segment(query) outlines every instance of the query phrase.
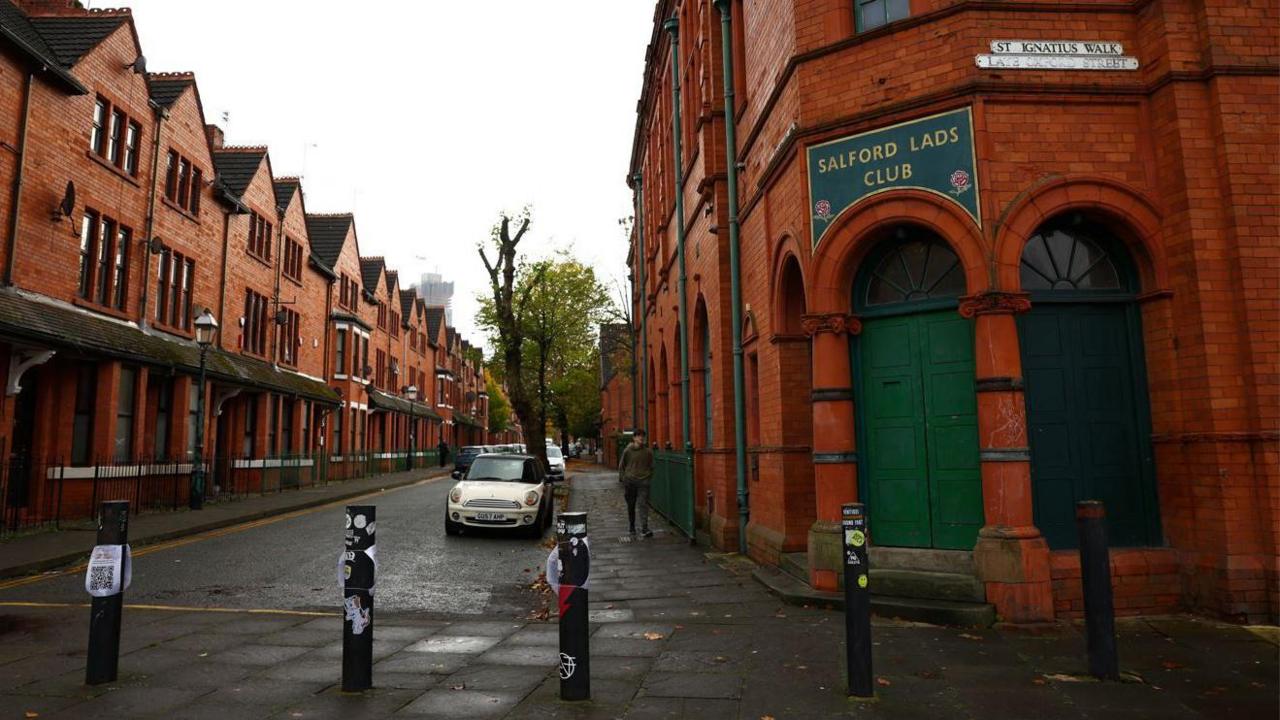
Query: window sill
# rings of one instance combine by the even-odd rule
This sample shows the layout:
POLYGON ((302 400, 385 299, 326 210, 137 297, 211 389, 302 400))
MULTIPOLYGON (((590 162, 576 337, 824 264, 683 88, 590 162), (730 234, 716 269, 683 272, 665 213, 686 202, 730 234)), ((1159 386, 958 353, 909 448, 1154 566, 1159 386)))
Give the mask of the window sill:
POLYGON ((166 197, 161 195, 161 202, 166 206, 178 213, 185 218, 198 224, 201 222, 199 216, 166 197))
POLYGON ((258 255, 252 251, 246 250, 246 255, 252 259, 263 265, 264 267, 271 268, 272 266, 269 260, 263 257, 258 255))
POLYGON ((120 310, 78 297, 73 300, 73 305, 98 313, 110 316, 121 320, 130 321, 134 320, 126 310, 120 310))
POLYGON ((194 331, 186 330, 158 321, 152 324, 153 328, 175 336, 181 337, 190 340, 194 340, 195 336, 194 331))
POLYGON ((295 278, 283 272, 282 271, 281 277, 296 285, 300 288, 304 286, 303 285, 300 278, 295 278))
POLYGON ((137 188, 141 188, 141 184, 136 177, 109 162, 108 160, 98 155, 91 150, 86 150, 85 155, 96 163, 137 188))

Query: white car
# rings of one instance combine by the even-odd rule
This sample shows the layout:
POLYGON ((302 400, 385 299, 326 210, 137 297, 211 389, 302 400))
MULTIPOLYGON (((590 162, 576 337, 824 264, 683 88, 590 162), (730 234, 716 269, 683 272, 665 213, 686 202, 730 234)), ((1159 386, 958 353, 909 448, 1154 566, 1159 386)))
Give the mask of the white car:
POLYGON ((546 450, 549 469, 549 474, 553 480, 563 480, 565 475, 565 459, 559 447, 553 446, 547 446, 546 450))
POLYGON ((534 457, 514 454, 482 454, 475 458, 465 476, 449 491, 446 508, 445 527, 447 535, 457 535, 465 528, 508 528, 538 538, 551 523, 554 512, 552 485, 534 457))

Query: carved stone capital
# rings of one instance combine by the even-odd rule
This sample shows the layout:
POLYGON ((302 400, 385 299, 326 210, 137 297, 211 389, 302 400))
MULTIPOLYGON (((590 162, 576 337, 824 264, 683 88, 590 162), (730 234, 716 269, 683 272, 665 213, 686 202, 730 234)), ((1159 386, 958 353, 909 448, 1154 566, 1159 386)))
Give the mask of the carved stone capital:
POLYGON ((989 291, 981 293, 962 297, 959 304, 959 313, 962 317, 973 318, 982 315, 1005 314, 1017 314, 1029 311, 1031 307, 1029 293, 1017 293, 998 291, 989 291))
POLYGON ((827 313, 823 314, 804 314, 801 318, 801 326, 805 334, 810 337, 823 333, 832 333, 838 335, 850 334, 855 335, 860 334, 862 327, 861 321, 857 316, 841 313, 827 313))

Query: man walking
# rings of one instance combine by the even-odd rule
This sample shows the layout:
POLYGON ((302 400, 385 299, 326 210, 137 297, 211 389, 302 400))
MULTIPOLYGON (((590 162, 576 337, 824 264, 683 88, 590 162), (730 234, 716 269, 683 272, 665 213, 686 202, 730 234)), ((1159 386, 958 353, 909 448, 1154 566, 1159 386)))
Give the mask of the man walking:
POLYGON ((448 461, 449 445, 442 435, 437 447, 439 457, 440 467, 445 467, 448 461))
POLYGON ((654 457, 652 449, 647 446, 645 430, 637 429, 631 442, 624 451, 619 463, 619 480, 623 483, 631 535, 636 536, 636 511, 639 504, 642 536, 646 538, 653 537, 653 532, 649 529, 647 500, 653 471, 654 457))

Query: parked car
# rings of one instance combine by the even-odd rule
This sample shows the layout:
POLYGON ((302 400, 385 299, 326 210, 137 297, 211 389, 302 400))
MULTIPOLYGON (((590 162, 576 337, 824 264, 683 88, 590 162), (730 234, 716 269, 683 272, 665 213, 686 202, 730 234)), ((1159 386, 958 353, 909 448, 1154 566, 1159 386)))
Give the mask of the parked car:
POLYGON ((549 445, 546 449, 549 468, 549 474, 553 480, 563 480, 565 473, 565 459, 559 447, 549 445))
POLYGON ((508 528, 538 538, 552 522, 554 511, 552 485, 535 458, 526 455, 508 454, 482 454, 474 459, 467 474, 449 492, 446 506, 445 529, 447 535, 456 535, 465 528, 508 528))
POLYGON ((466 474, 474 459, 485 451, 484 446, 464 446, 456 453, 454 470, 452 475, 456 480, 466 474))

